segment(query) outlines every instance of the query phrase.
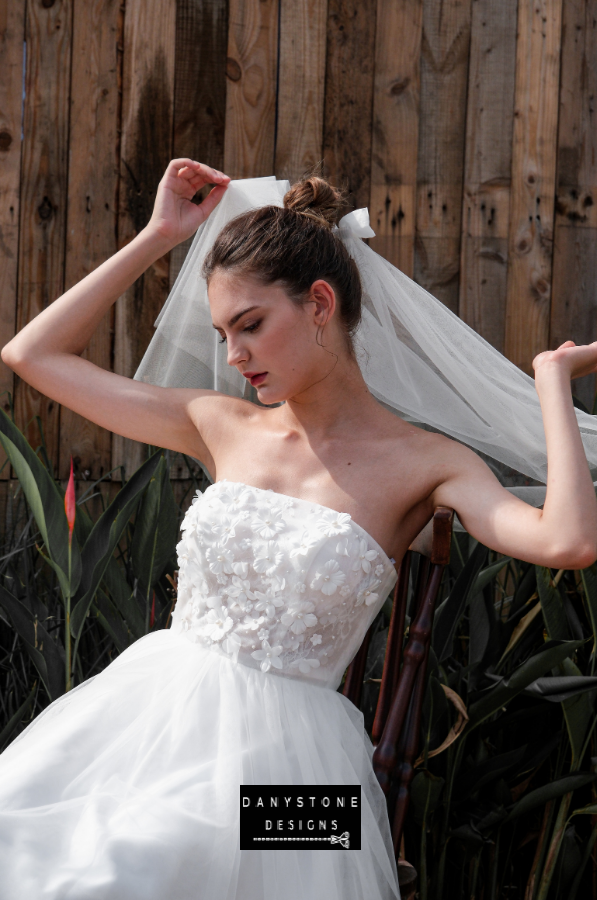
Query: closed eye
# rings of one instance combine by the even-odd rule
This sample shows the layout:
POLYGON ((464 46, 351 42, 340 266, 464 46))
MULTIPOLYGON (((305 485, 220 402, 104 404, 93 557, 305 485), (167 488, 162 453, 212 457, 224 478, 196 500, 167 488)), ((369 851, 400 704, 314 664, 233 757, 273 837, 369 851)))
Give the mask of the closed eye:
MULTIPOLYGON (((256 331, 261 323, 261 319, 255 322, 248 325, 242 329, 242 331, 252 333, 256 331)), ((220 336, 219 343, 223 343, 227 340, 225 335, 220 336)))

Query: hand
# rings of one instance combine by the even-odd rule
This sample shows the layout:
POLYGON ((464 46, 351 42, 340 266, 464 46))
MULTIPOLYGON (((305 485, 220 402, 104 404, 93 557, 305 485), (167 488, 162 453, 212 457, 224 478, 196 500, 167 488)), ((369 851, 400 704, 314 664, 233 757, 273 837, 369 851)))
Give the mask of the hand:
POLYGON ((187 159, 177 159, 170 162, 159 184, 152 215, 147 227, 161 237, 171 247, 190 237, 205 220, 221 200, 230 180, 228 176, 206 165, 187 159), (202 203, 198 205, 191 202, 196 193, 205 185, 212 183, 216 185, 202 203))
POLYGON ((535 378, 540 370, 551 369, 554 365, 568 373, 570 379, 579 378, 597 371, 597 341, 587 345, 578 346, 571 340, 565 342, 554 351, 545 351, 537 355, 533 361, 533 367, 535 371, 535 378))

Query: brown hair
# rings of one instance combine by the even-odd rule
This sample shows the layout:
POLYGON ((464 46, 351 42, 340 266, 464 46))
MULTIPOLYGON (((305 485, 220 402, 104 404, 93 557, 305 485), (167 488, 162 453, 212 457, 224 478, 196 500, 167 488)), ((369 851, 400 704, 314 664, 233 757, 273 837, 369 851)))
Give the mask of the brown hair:
POLYGON ((352 339, 361 319, 362 290, 358 268, 338 235, 332 230, 343 202, 343 195, 322 178, 310 176, 294 184, 284 197, 284 207, 266 206, 244 213, 232 220, 221 230, 204 262, 203 274, 207 282, 217 269, 232 270, 241 274, 254 275, 267 285, 279 282, 285 287, 291 300, 300 305, 314 282, 319 279, 329 282, 336 294, 339 304, 339 315, 350 351, 353 351, 352 339))

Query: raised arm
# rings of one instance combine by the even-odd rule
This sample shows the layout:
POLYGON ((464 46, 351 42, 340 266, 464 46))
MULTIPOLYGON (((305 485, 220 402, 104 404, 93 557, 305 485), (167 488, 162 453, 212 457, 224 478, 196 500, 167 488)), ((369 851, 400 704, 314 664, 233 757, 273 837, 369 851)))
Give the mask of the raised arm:
POLYGON ((21 330, 2 350, 2 360, 22 378, 40 392, 110 430, 130 438, 184 452, 209 463, 209 453, 189 412, 189 404, 201 393, 214 394, 210 392, 154 387, 107 371, 80 357, 101 319, 117 299, 154 262, 178 243, 191 236, 219 202, 230 179, 216 170, 188 159, 178 159, 170 163, 159 185, 151 221, 131 242, 50 305, 21 330), (198 189, 209 183, 216 185, 200 206, 190 202, 198 189))
POLYGON ((597 367, 597 343, 577 347, 569 340, 556 350, 543 353, 534 359, 535 381, 541 405, 546 439, 548 467, 547 490, 543 510, 536 509, 516 498, 502 487, 486 465, 471 451, 460 447, 455 451, 454 460, 447 465, 445 478, 432 495, 434 504, 454 507, 467 531, 491 549, 534 563, 557 568, 584 568, 597 560, 597 501, 572 402, 570 380, 596 371, 597 367))

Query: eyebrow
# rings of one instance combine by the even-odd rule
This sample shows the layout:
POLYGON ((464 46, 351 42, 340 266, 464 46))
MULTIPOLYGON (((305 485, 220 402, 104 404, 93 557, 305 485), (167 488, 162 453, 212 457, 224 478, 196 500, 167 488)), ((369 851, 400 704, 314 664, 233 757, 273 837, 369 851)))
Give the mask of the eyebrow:
MULTIPOLYGON (((242 316, 249 312, 259 308, 258 305, 253 305, 243 310, 231 318, 228 322, 228 327, 232 327, 242 316)), ((219 327, 212 323, 212 327, 217 330, 219 330, 219 327)))

